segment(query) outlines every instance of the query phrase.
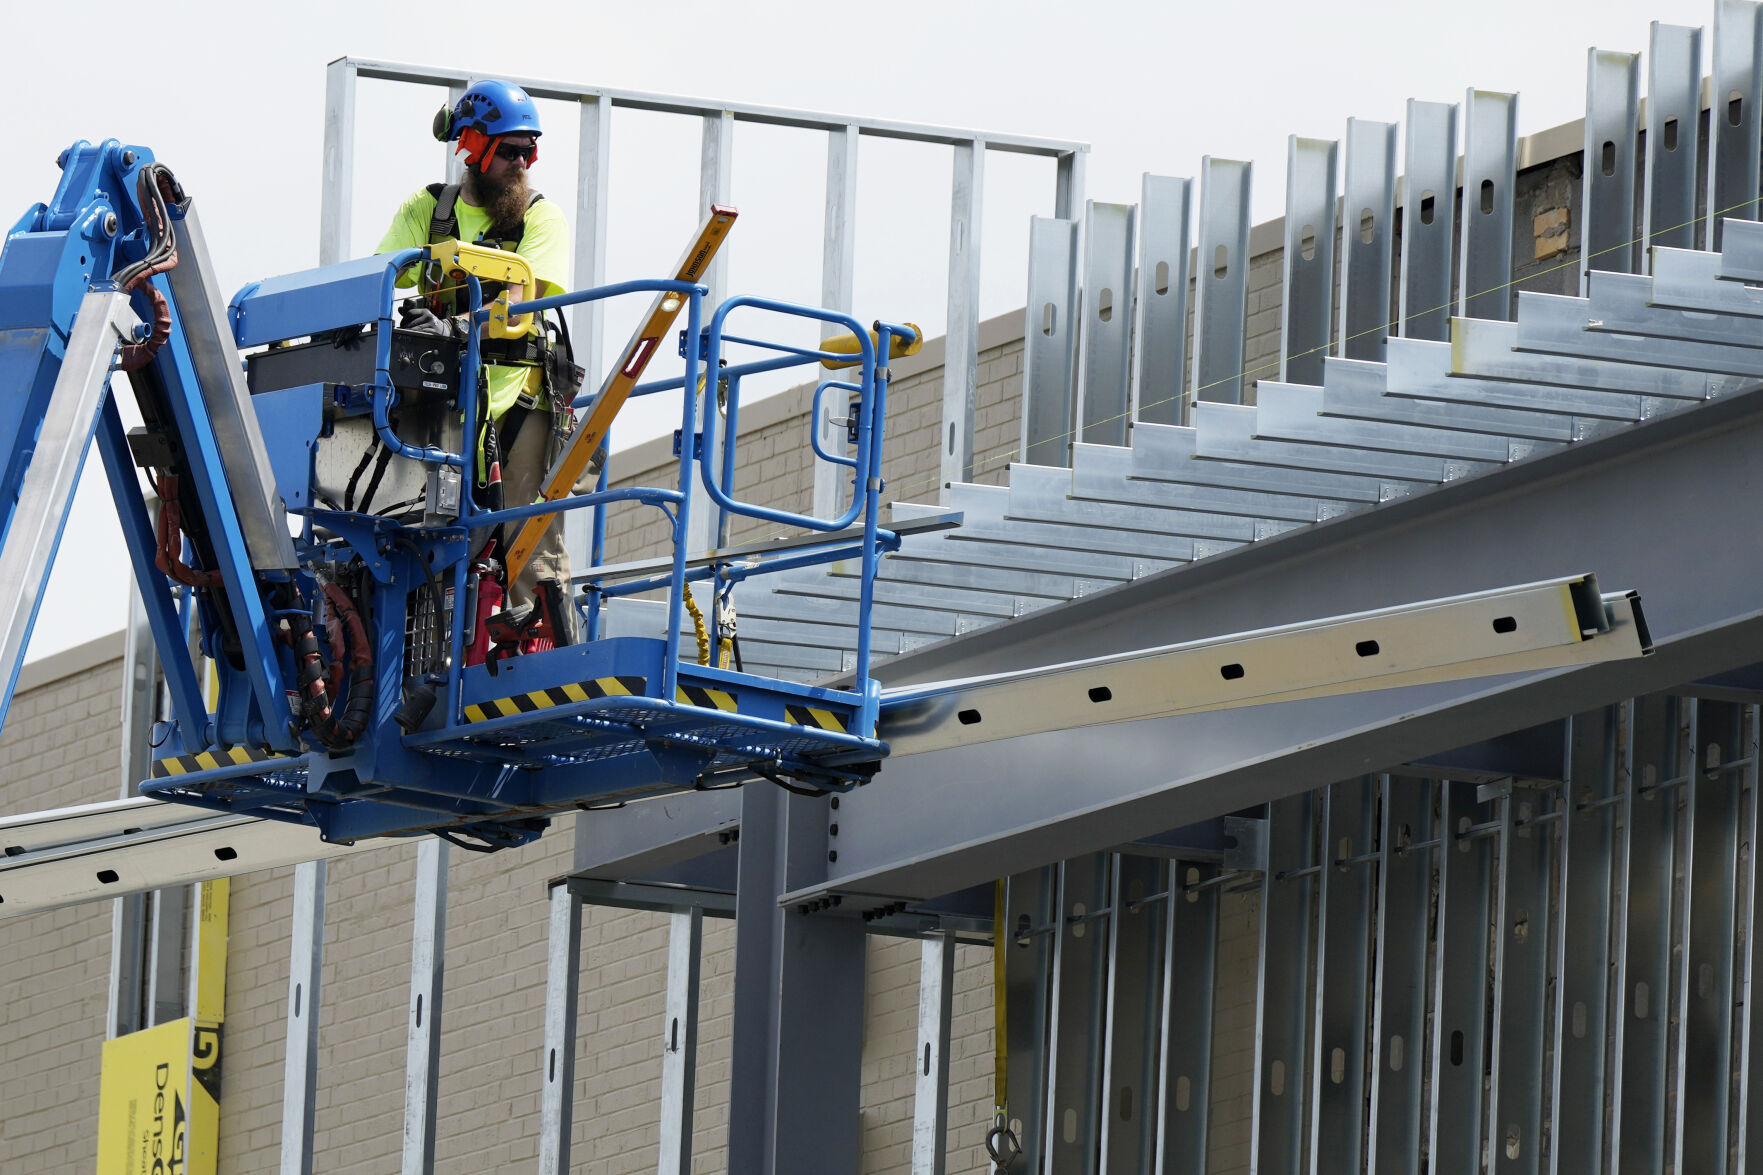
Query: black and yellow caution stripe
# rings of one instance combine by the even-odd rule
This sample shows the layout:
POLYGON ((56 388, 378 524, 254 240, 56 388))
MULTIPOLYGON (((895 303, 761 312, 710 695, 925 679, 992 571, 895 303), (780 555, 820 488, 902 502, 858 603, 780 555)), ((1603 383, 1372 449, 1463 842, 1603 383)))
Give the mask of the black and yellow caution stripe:
POLYGON ((802 705, 788 704, 786 708, 786 722, 791 725, 797 725, 831 732, 848 733, 848 725, 847 720, 832 712, 821 708, 802 705))
POLYGON ((152 778, 171 777, 220 768, 290 758, 282 754, 261 748, 240 747, 208 751, 156 760, 152 766, 152 778))
POLYGON ((727 712, 737 712, 738 708, 735 695, 727 691, 680 683, 676 688, 675 700, 680 703, 708 709, 715 709, 727 712))
POLYGON ((608 697, 645 695, 647 680, 644 676, 613 676, 566 684, 465 706, 464 713, 467 722, 476 722, 534 712, 543 709, 608 697))

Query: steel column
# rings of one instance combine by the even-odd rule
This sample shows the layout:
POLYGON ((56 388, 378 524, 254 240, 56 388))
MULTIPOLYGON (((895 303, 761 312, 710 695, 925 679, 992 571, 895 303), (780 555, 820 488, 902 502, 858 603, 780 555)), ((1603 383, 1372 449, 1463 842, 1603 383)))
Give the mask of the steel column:
POLYGON ((548 896, 548 940, 544 1054, 542 1058, 541 1119, 538 1175, 568 1175, 572 1140, 577 1013, 581 944, 581 900, 568 884, 558 883, 551 886, 548 896))
POLYGON ((1207 1157, 1220 886, 1216 882, 1218 867, 1172 861, 1168 869, 1164 910, 1162 986, 1160 1012, 1162 1035, 1157 1087, 1157 1157, 1152 1170, 1163 1175, 1183 1175, 1204 1170, 1207 1157))
POLYGON ((410 1018, 408 1027, 401 1171, 406 1175, 429 1175, 434 1166, 445 962, 445 943, 450 845, 436 837, 426 837, 419 843, 416 865, 416 893, 412 945, 410 1018))
POLYGON ((1752 0, 1716 0, 1713 36, 1712 88, 1708 155, 1707 248, 1718 251, 1721 246, 1721 219, 1757 220, 1760 170, 1759 106, 1763 104, 1763 61, 1759 60, 1760 43, 1763 39, 1763 8, 1752 0))
POLYGON ((153 1026, 181 1018, 187 1014, 186 989, 187 934, 190 923, 191 886, 183 885, 153 891, 149 899, 144 1002, 145 1026, 153 1026))
POLYGON ((1639 94, 1639 54, 1588 50, 1587 91, 1581 201, 1581 294, 1588 290, 1591 270, 1634 273, 1634 186, 1639 94))
POLYGON ((1078 305, 1076 248, 1080 229, 1075 221, 1031 217, 1028 268, 1028 299, 1026 304, 1021 452, 1024 463, 1057 467, 1069 467, 1075 405, 1075 344, 1074 317, 1078 305))
POLYGON ((1084 273, 1082 303, 1086 320, 1081 335, 1081 374, 1079 397, 1080 441, 1096 444, 1125 445, 1128 429, 1132 344, 1135 208, 1131 205, 1088 202, 1084 232, 1084 273))
POLYGON ((1681 947, 1678 954, 1678 1014, 1675 1146, 1675 1171, 1723 1171, 1729 1156, 1729 1111, 1733 998, 1734 928, 1739 813, 1743 772, 1750 766, 1741 753, 1746 741, 1741 707, 1727 703, 1705 701, 1686 703, 1696 708, 1692 758, 1685 764, 1686 788, 1681 947))
POLYGON ((922 939, 918 1015, 917 1051, 915 1057, 914 1123, 911 1158, 911 1175, 944 1175, 946 1164, 945 1139, 948 1115, 949 1051, 951 1037, 955 955, 954 934, 940 931, 922 939))
POLYGON ((1464 105, 1465 150, 1462 168, 1462 227, 1459 275, 1458 315, 1465 317, 1500 320, 1512 319, 1512 246, 1517 128, 1517 95, 1469 90, 1464 105))
POLYGON ((1553 1012, 1554 1053, 1550 1155, 1552 1175, 1597 1175, 1606 1169, 1604 1129, 1611 959, 1612 889, 1618 805, 1623 799, 1622 783, 1628 768, 1621 708, 1609 707, 1568 719, 1560 846, 1558 917, 1555 928, 1557 964, 1553 1012))
POLYGON ((326 860, 302 863, 295 867, 292 923, 280 1157, 280 1175, 312 1175, 320 998, 323 952, 326 860))
MULTIPOLYGON (((854 305, 855 236, 857 205, 859 133, 855 124, 828 131, 824 226, 821 273, 821 306, 850 314, 854 305)), ((822 518, 836 518, 841 512, 846 478, 841 467, 825 461, 813 462, 812 515, 822 518)), ((837 413, 829 411, 813 424, 825 452, 841 453, 845 445, 845 429, 830 420, 837 413)))
POLYGON ((1694 249, 1698 237, 1696 211, 1702 48, 1702 29, 1653 23, 1650 32, 1642 243, 1644 272, 1651 272, 1650 249, 1655 246, 1694 249))
POLYGON ((1059 154, 1056 158, 1055 197, 1054 217, 1063 219, 1076 220, 1077 210, 1085 204, 1085 175, 1088 147, 1059 154))
POLYGON ((665 1028, 664 1032, 658 1175, 691 1175, 703 913, 703 909, 695 906, 670 915, 665 1028))
POLYGON ((1407 101, 1400 288, 1398 326, 1401 337, 1445 341, 1449 339, 1454 234, 1457 155, 1456 104, 1407 101))
POLYGON ((939 433, 939 483, 943 486, 973 480, 973 429, 977 395, 978 337, 985 139, 954 144, 948 280, 948 300, 941 421, 939 433))
MULTIPOLYGON (((579 134, 573 279, 577 288, 596 287, 605 284, 610 200, 612 101, 602 95, 579 100, 579 134)), ((588 370, 590 382, 599 380, 605 304, 596 300, 573 307, 571 318, 576 361, 588 370)))
POLYGON ((1499 841, 1500 871, 1494 927, 1494 997, 1488 1141, 1492 1157, 1490 1172, 1530 1175, 1541 1170, 1543 1075, 1548 998, 1550 876, 1554 831, 1546 793, 1514 788, 1501 805, 1499 841))
POLYGON ((1757 941, 1760 924, 1758 853, 1763 844, 1763 794, 1759 787, 1759 707, 1749 706, 1747 741, 1742 753, 1751 761, 1745 773, 1749 794, 1744 843, 1745 875, 1745 899, 1740 920, 1743 940, 1740 1046, 1736 1136, 1736 1170, 1751 1171, 1754 1157, 1763 1154, 1763 1106, 1758 1103, 1763 1091, 1763 1015, 1759 1015, 1756 1001, 1763 996, 1763 953, 1757 941))
POLYGON ((1157 1078, 1163 954, 1161 939, 1165 923, 1163 906, 1177 899, 1165 886, 1168 870, 1163 860, 1124 854, 1113 855, 1112 915, 1108 921, 1104 1063, 1100 1136, 1101 1170, 1109 1175, 1150 1171, 1154 1157, 1156 1116, 1150 1108, 1158 1102, 1157 1078))
POLYGON ((1293 135, 1288 138, 1288 168, 1283 261, 1282 332, 1279 381, 1321 386, 1325 358, 1330 351, 1334 325, 1332 300, 1336 227, 1338 142, 1328 140, 1306 139, 1293 135))
MULTIPOLYGON (((712 206, 731 204, 734 117, 727 109, 702 115, 699 218, 708 218, 712 206)), ((689 554, 701 553, 721 544, 726 512, 705 497, 689 514, 687 542, 689 554)), ((727 295, 728 249, 726 243, 712 260, 700 281, 710 289, 702 310, 706 319, 727 295)), ((716 394, 699 396, 697 430, 702 434, 707 413, 719 411, 716 394)), ((721 468, 721 451, 737 441, 725 426, 718 429, 718 453, 706 455, 714 468, 721 468)), ((711 607, 710 588, 698 584, 693 589, 706 611, 711 607)))
POLYGON ((1005 1087, 998 1095, 1008 1126, 1022 1147, 1020 1165, 1022 1172, 1040 1172, 1046 1126, 1047 1037, 1053 945, 1058 929, 1056 869, 1048 867, 1009 876, 1005 883, 1003 926, 996 930, 994 949, 1004 950, 1004 1006, 999 1017, 998 1033, 1003 1037, 1006 1065, 1003 1075, 1005 1087))
POLYGON ((1377 793, 1371 777, 1330 785, 1323 800, 1323 841, 1318 878, 1318 918, 1312 1047, 1309 1167, 1313 1175, 1363 1168, 1365 1140, 1367 1001, 1371 906, 1376 879, 1371 873, 1377 793))
POLYGON ((1244 324, 1245 323, 1252 164, 1206 157, 1202 159, 1200 219, 1193 335, 1194 349, 1190 401, 1243 402, 1244 324))
POLYGON ((1616 1170, 1625 1173, 1658 1171, 1664 1163, 1667 1055, 1672 975, 1672 902, 1677 803, 1675 787, 1660 787, 1687 764, 1683 725, 1692 707, 1656 694, 1629 702, 1630 773, 1628 781, 1624 871, 1625 919, 1619 989, 1621 1001, 1616 1019, 1616 1088, 1611 1150, 1616 1170))
POLYGON ((1269 807, 1267 867, 1262 884, 1260 951, 1257 988, 1255 1088, 1253 1110, 1251 1169, 1259 1175, 1284 1175, 1302 1170, 1305 1076, 1309 1022, 1310 929, 1317 863, 1311 794, 1275 800, 1269 807))
POLYGON ((1186 366, 1190 270, 1190 207, 1192 180, 1143 174, 1139 218, 1138 287, 1136 310, 1137 361, 1134 373, 1133 419, 1149 423, 1174 424, 1180 421, 1182 389, 1186 366))
POLYGON ((733 1008, 731 1030, 727 1164, 729 1171, 770 1172, 769 1116, 775 1067, 773 1018, 778 1014, 774 993, 773 964, 784 917, 776 902, 781 861, 784 792, 774 787, 742 787, 739 792, 741 821, 738 848, 733 1008))
POLYGON ((357 66, 349 59, 337 59, 326 66, 324 142, 322 164, 319 265, 338 264, 352 255, 351 240, 357 66))
POLYGON ((1439 874, 1431 1054, 1431 1115, 1427 1149, 1435 1175, 1477 1175, 1481 1170, 1487 1004, 1489 893, 1491 878, 1491 843, 1470 831, 1481 822, 1484 807, 1476 801, 1474 784, 1440 783, 1441 832, 1437 858, 1439 874))
POLYGON ((1096 1172, 1099 1117, 1097 1104, 1102 1046, 1102 1016, 1110 872, 1109 855, 1095 854, 1063 862, 1059 868, 1058 926, 1055 935, 1050 1023, 1048 1028, 1049 1092, 1043 1146, 1048 1171, 1084 1175, 1096 1172))
POLYGON ((1436 790, 1428 781, 1385 775, 1382 788, 1382 821, 1379 835, 1376 952, 1377 976, 1373 991, 1372 1065, 1368 1169, 1376 1175, 1410 1175, 1419 1171, 1423 1126, 1422 1105, 1427 1017, 1430 1007, 1427 964, 1435 852, 1422 845, 1439 834, 1433 811, 1436 790))
POLYGON ((1342 229, 1340 328, 1339 353, 1348 358, 1382 362, 1386 337, 1395 332, 1390 307, 1398 127, 1392 123, 1381 123, 1353 118, 1348 120, 1342 229))

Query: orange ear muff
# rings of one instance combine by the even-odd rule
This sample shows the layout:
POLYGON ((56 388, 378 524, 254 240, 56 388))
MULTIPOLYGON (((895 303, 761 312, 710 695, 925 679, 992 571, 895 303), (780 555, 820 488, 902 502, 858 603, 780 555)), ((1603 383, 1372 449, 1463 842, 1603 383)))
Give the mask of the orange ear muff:
POLYGON ((486 135, 479 128, 467 127, 460 132, 459 143, 455 153, 465 152, 467 166, 477 166, 488 158, 493 151, 493 146, 486 135))

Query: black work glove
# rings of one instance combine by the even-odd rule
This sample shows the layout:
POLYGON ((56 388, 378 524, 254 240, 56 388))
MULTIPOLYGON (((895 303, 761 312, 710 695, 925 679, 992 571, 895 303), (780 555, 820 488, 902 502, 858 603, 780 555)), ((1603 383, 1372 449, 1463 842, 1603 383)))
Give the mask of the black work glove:
POLYGON ((443 337, 451 337, 453 332, 450 320, 439 317, 423 302, 414 300, 404 303, 400 308, 400 318, 399 325, 401 329, 443 337))

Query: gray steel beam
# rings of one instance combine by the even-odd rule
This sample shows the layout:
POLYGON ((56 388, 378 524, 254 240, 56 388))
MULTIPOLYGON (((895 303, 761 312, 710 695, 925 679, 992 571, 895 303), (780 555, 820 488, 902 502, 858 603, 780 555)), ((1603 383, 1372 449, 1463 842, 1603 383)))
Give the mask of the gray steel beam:
POLYGON ((1610 1005, 1612 890, 1618 806, 1625 799, 1619 783, 1629 768, 1619 707, 1608 707, 1573 716, 1566 726, 1559 874, 1558 917, 1554 928, 1558 969, 1552 1010, 1554 1049, 1550 1159, 1551 1175, 1596 1175, 1605 1170, 1605 1117, 1610 1005))
POLYGON ((1459 274, 1458 316, 1509 321, 1512 317, 1512 244, 1517 143, 1517 95, 1469 90, 1464 105, 1465 150, 1462 168, 1462 226, 1459 274))
POLYGON ((1658 651, 1650 658, 1553 676, 1436 687, 1141 723, 1132 728, 1066 731, 892 761, 882 769, 886 784, 845 798, 839 860, 820 889, 924 897, 983 882, 1008 862, 1045 861, 1072 847, 1124 844, 1148 827, 1173 827, 1352 774, 1371 762, 1401 763, 1498 734, 1763 659, 1763 624, 1749 579, 1738 566, 1706 559, 1704 534, 1751 527, 1745 503, 1763 451, 1763 394, 1741 393, 1485 477, 1458 483, 1118 587, 947 645, 906 654, 877 669, 887 687, 1055 663, 1140 648, 1146 631, 1175 642, 1595 568, 1605 585, 1636 588, 1646 600, 1658 651), (975 799, 972 818, 935 801, 955 785, 975 799), (1068 786, 1074 777, 1087 778, 1080 811, 1068 786), (1572 524, 1539 525, 1539 510, 1572 524), (1112 770, 1098 778, 1092 764, 1106 758, 1112 770), (1386 570, 1375 578, 1357 572, 1369 564, 1386 570))
POLYGON ((1618 987, 1620 1001, 1616 1022, 1611 1155, 1619 1171, 1659 1170, 1665 1163, 1667 1046, 1671 1020, 1673 872, 1676 867, 1674 845, 1677 822, 1677 794, 1674 786, 1661 786, 1685 768, 1692 703, 1653 694, 1628 704, 1629 772, 1624 869, 1624 925, 1618 987))
POLYGON ((1371 908, 1377 878, 1373 874, 1377 790, 1370 776, 1328 786, 1324 800, 1317 906, 1316 984, 1312 1037, 1310 1129, 1310 1171, 1315 1175, 1364 1167, 1365 1137, 1367 1003, 1371 908))
POLYGON ((1384 776, 1378 851, 1376 963, 1373 1003, 1370 1112, 1367 1169, 1375 1175, 1407 1175, 1418 1172, 1423 1130, 1423 1085, 1426 1073, 1426 1028, 1429 1009, 1428 942, 1434 903, 1431 893, 1434 851, 1421 845, 1438 837, 1438 822, 1434 816, 1435 786, 1416 778, 1384 776))
POLYGON ((922 939, 914 1087, 914 1122, 911 1158, 911 1175, 944 1175, 946 1168, 945 1138, 948 1118, 949 1070, 955 958, 955 938, 952 932, 938 932, 922 939))
POLYGON ((1588 50, 1587 93, 1582 181, 1581 226, 1581 290, 1584 294, 1590 270, 1635 273, 1634 198, 1639 96, 1639 54, 1588 50))
POLYGON ((1075 407, 1075 342, 1074 317, 1078 307, 1077 264, 1078 223, 1070 220, 1031 217, 1028 268, 1028 298, 1025 310, 1023 395, 1021 452, 1026 463, 1051 467, 1069 466, 1075 407))
POLYGON ((703 908, 695 906, 670 915, 666 1016, 664 1028, 658 1175, 691 1175, 701 963, 703 908))
POLYGON ((1457 105, 1410 100, 1407 104, 1399 311, 1399 334, 1404 337, 1448 342, 1451 301, 1457 155, 1457 105))
POLYGON ((1097 1172, 1100 1072, 1103 1043, 1103 987, 1106 969, 1111 865, 1109 854, 1095 853, 1063 862, 1059 869, 1058 923, 1054 934, 1053 979, 1048 1037, 1048 1107, 1044 1126, 1043 1151, 1048 1170, 1084 1175, 1097 1172))
POLYGON ((1729 1157, 1729 1103, 1732 1081, 1731 1047, 1733 1008, 1734 925, 1741 790, 1749 763, 1741 753, 1746 743, 1743 708, 1728 703, 1688 701, 1696 711, 1692 759, 1687 765, 1683 883, 1682 939, 1678 957, 1677 990, 1679 994, 1674 1170, 1681 1171, 1723 1171, 1729 1157))
POLYGON ((1340 355, 1354 359, 1382 361, 1386 336, 1395 333, 1390 308, 1398 129, 1396 125, 1351 118, 1348 123, 1342 222, 1340 355))
POLYGON ((1696 210, 1702 50, 1702 29, 1654 23, 1650 27, 1642 242, 1643 272, 1651 270, 1646 260, 1653 246, 1693 249, 1698 238, 1696 210))
POLYGON ((1331 140, 1304 139, 1292 134, 1288 140, 1287 192, 1283 254, 1282 337, 1278 379, 1283 382, 1321 386, 1324 360, 1331 349, 1333 333, 1332 295, 1335 269, 1334 265, 1338 143, 1331 140))
POLYGON ((596 878, 623 879, 643 876, 725 846, 736 838, 740 826, 743 792, 739 790, 719 790, 664 797, 618 809, 595 812, 592 819, 576 821, 575 873, 596 878))
POLYGON ((947 319, 940 428, 938 433, 939 483, 944 486, 973 479, 973 438, 978 380, 978 338, 985 140, 980 138, 954 146, 951 199, 947 319))
POLYGON ((1499 840, 1500 870, 1494 926, 1492 972, 1495 977, 1487 1142, 1492 1154, 1490 1173, 1531 1175, 1542 1170, 1543 1137, 1542 1133, 1543 1071, 1548 1008, 1550 888, 1555 829, 1548 793, 1514 787, 1501 804, 1499 840))
POLYGON ((1198 257, 1193 332, 1193 372, 1188 401, 1243 402, 1244 333, 1249 250, 1251 164, 1207 157, 1202 160, 1198 257))
POLYGON ((1108 928, 1100 1147, 1102 1172, 1149 1172, 1154 1159, 1157 1091, 1157 1069, 1162 985, 1164 904, 1175 899, 1166 886, 1168 868, 1163 859, 1126 854, 1113 855, 1112 911, 1108 928))
POLYGON ((1763 61, 1758 57, 1763 46, 1763 9, 1751 0, 1716 0, 1713 36, 1712 82, 1708 160, 1707 243, 1710 250, 1720 249, 1722 219, 1757 220, 1760 171, 1759 108, 1763 104, 1763 61))
POLYGON ((1129 422, 1132 343, 1135 206, 1088 202, 1084 231, 1084 273, 1082 303, 1086 319, 1081 334, 1081 380, 1079 390, 1079 440, 1093 444, 1125 445, 1129 422))
POLYGON ((569 884, 553 883, 548 892, 548 936, 546 996, 541 1086, 541 1113, 538 1172, 542 1175, 566 1175, 570 1168, 574 1105, 577 1017, 581 944, 582 900, 569 884))
POLYGON ((1168 869, 1164 909, 1162 985, 1159 1021, 1163 1030, 1157 1082, 1156 1159, 1150 1170, 1166 1175, 1203 1171, 1207 1162, 1219 904, 1219 866, 1173 860, 1168 869))
POLYGON ((1262 883, 1260 945, 1257 989, 1251 1170, 1268 1175, 1294 1175, 1303 1169, 1307 1042, 1309 1038, 1309 988, 1311 925, 1317 864, 1312 795, 1284 797, 1270 805, 1268 823, 1268 862, 1262 883))
MULTIPOLYGON (((857 207, 859 134, 856 125, 847 125, 828 132, 828 144, 823 247, 821 273, 821 306, 850 314, 854 305, 854 280, 857 207)), ((812 515, 822 518, 836 518, 841 512, 846 478, 842 476, 843 467, 817 460, 813 464, 812 515)), ((836 412, 828 411, 813 423, 824 451, 835 453, 844 451, 845 429, 830 422, 836 412)))
POLYGON ((293 904, 279 1170, 282 1175, 312 1175, 318 1053, 320 995, 323 955, 326 860, 296 864, 293 882, 293 904))
POLYGON ((1187 353, 1187 326, 1191 277, 1190 209, 1192 180, 1143 174, 1139 214, 1138 291, 1136 314, 1137 361, 1134 372, 1133 419, 1147 423, 1172 424, 1179 423, 1187 353))
POLYGON ((1492 844, 1487 838, 1472 835, 1471 830, 1483 823, 1484 807, 1476 801, 1475 785, 1445 782, 1439 784, 1441 823, 1438 854, 1438 899, 1430 1069, 1431 1112, 1427 1149, 1435 1175, 1476 1175, 1483 1170, 1484 1081, 1487 1047, 1489 889, 1492 878, 1492 844))
POLYGON ((440 1076, 441 1024, 445 968, 445 943, 450 845, 431 836, 419 842, 416 866, 416 896, 412 943, 410 1018, 408 1024, 401 1171, 405 1175, 427 1175, 434 1170, 438 1088, 440 1076))

